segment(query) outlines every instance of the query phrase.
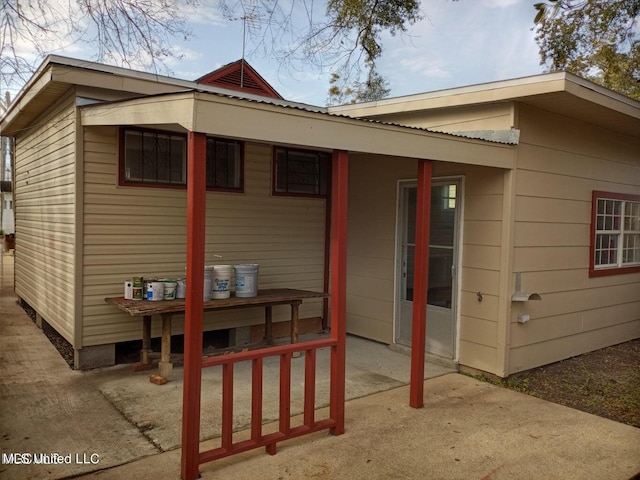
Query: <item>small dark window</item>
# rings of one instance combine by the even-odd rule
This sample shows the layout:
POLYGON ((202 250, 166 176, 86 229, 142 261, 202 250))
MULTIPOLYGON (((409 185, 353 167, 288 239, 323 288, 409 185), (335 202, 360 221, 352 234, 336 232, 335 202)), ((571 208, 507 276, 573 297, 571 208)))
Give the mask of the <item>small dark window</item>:
POLYGON ((213 138, 207 138, 207 188, 214 189, 242 190, 242 142, 213 138))
POLYGON ((275 148, 274 175, 274 193, 279 194, 320 196, 327 196, 327 191, 330 155, 326 153, 310 151, 275 148))
MULTIPOLYGON (((185 186, 187 175, 187 140, 185 135, 138 129, 123 129, 123 154, 120 161, 121 171, 121 184, 126 185, 151 186, 185 186)), ((207 170, 207 189, 243 191, 243 143, 238 141, 208 137, 206 154, 207 170)))
POLYGON ((123 181, 127 183, 143 183, 173 185, 186 185, 186 138, 180 135, 148 131, 130 130, 125 130, 124 139, 124 158, 123 181))

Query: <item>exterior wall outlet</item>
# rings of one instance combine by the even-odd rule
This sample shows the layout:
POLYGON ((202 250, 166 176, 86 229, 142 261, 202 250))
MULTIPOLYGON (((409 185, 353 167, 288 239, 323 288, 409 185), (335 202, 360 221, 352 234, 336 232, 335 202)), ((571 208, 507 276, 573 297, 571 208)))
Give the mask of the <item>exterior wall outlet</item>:
POLYGON ((523 324, 529 322, 530 318, 530 315, 528 314, 518 314, 517 318, 517 322, 523 324))

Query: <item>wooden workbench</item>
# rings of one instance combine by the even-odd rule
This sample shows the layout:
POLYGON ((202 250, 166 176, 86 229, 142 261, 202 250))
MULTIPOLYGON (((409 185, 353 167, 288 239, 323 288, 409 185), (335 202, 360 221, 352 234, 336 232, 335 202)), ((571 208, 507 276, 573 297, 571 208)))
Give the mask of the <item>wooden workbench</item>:
MULTIPOLYGON (((172 365, 170 357, 171 319, 174 314, 185 313, 185 300, 181 299, 161 301, 132 300, 121 297, 108 297, 105 301, 134 317, 142 317, 143 323, 141 361, 142 366, 151 366, 151 323, 153 315, 160 315, 162 319, 162 332, 161 357, 158 367, 160 377, 168 378, 172 372, 172 365)), ((254 297, 238 297, 232 296, 227 299, 217 299, 203 302, 203 311, 236 309, 254 307, 265 307, 265 340, 268 345, 273 342, 272 329, 272 307, 276 305, 291 305, 291 343, 298 343, 298 314, 299 306, 304 299, 328 297, 326 293, 294 289, 268 289, 258 291, 258 295, 254 297)))

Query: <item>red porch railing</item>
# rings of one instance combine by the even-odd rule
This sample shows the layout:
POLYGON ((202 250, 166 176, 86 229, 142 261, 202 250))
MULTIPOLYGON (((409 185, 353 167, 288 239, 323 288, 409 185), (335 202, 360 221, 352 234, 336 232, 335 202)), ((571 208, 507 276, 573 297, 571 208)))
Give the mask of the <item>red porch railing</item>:
POLYGON ((222 398, 221 447, 199 453, 199 464, 208 462, 256 448, 266 446, 266 452, 272 455, 276 453, 276 446, 278 442, 325 429, 334 428, 339 420, 331 417, 316 421, 315 416, 316 356, 317 349, 331 347, 331 357, 335 356, 338 343, 334 338, 274 347, 202 359, 202 367, 222 366, 222 398), (251 438, 233 443, 234 364, 251 360, 251 438), (280 356, 280 383, 278 431, 264 435, 262 431, 263 417, 263 359, 275 356, 280 356), (304 404, 302 425, 291 427, 291 377, 292 357, 295 352, 304 352, 304 404))
POLYGON ((331 340, 302 343, 216 358, 202 361, 203 301, 203 277, 205 241, 206 195, 206 135, 198 132, 188 132, 187 227, 187 293, 185 305, 185 340, 181 476, 183 480, 194 480, 199 477, 198 464, 265 445, 268 453, 276 453, 276 442, 328 427, 334 435, 344 434, 346 305, 346 297, 348 166, 348 151, 334 150, 332 157, 331 226, 331 340), (223 419, 222 448, 200 453, 199 448, 202 367, 223 365, 223 419), (249 441, 233 443, 232 421, 233 387, 233 369, 236 362, 250 359, 253 365, 252 422, 252 437, 249 441), (255 399, 262 398, 262 364, 264 357, 280 354, 280 430, 274 434, 262 435, 262 402, 255 399), (315 392, 315 361, 317 348, 331 347, 330 410, 329 419, 319 422, 315 422, 311 391, 315 392), (290 427, 290 394, 291 356, 297 351, 305 351, 305 392, 304 425, 295 428, 290 427))

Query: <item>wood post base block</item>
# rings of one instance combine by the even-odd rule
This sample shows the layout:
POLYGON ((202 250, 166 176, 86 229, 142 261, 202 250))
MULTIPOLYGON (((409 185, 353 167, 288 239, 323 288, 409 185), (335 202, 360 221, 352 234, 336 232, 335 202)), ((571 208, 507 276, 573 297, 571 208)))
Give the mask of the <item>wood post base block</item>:
POLYGON ((165 362, 162 361, 158 363, 158 372, 160 376, 165 378, 166 379, 170 377, 172 373, 173 365, 171 361, 165 362))
POLYGON ((150 370, 154 368, 154 363, 147 363, 137 362, 133 364, 132 365, 132 371, 135 372, 147 371, 150 370))
POLYGON ((151 383, 153 383, 157 385, 162 385, 167 384, 168 380, 167 378, 160 375, 155 374, 151 374, 149 379, 151 383))

